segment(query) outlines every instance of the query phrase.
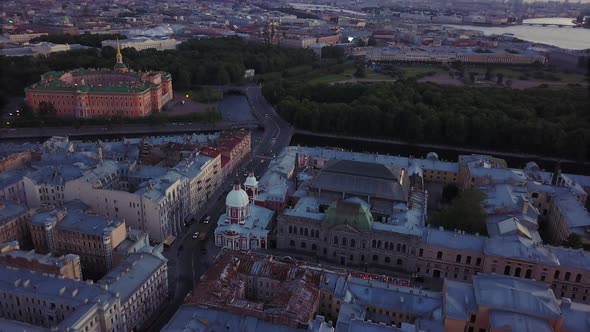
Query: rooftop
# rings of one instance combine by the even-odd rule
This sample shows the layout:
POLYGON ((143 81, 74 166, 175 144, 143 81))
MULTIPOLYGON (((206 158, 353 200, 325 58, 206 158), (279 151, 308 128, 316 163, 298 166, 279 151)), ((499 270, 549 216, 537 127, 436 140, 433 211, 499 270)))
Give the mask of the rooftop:
POLYGON ((479 274, 473 278, 473 287, 476 300, 478 305, 509 312, 529 315, 539 317, 558 317, 560 313, 559 305, 550 286, 544 283, 532 280, 501 275, 491 274, 479 274))
POLYGON ((237 314, 219 310, 188 306, 182 306, 162 329, 163 332, 177 332, 196 331, 200 332, 213 331, 230 331, 251 332, 266 331, 287 332, 304 331, 307 329, 297 329, 260 320, 254 317, 237 314))
POLYGON ((117 227, 121 225, 124 221, 119 219, 115 219, 100 215, 87 213, 81 211, 76 209, 60 209, 56 210, 53 210, 41 212, 33 216, 31 222, 44 225, 47 222, 57 222, 57 229, 96 236, 102 236, 106 233, 110 233, 117 227), (59 221, 59 215, 63 213, 63 218, 59 221))
POLYGON ((147 280, 153 276, 162 266, 167 264, 167 259, 160 255, 155 255, 148 253, 142 252, 140 253, 133 253, 128 255, 125 260, 116 267, 107 273, 99 282, 99 284, 108 285, 108 291, 114 294, 118 294, 122 302, 127 302, 130 297, 141 287, 145 284, 147 280))
POLYGON ((28 211, 28 208, 24 205, 17 204, 9 201, 0 201, 0 225, 22 215, 28 211))

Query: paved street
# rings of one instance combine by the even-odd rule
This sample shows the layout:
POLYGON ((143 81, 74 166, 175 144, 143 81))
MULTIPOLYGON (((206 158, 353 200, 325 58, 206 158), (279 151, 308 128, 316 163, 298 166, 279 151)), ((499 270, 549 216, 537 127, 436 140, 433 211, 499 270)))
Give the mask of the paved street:
MULTIPOLYGON (((183 235, 178 238, 175 243, 164 251, 164 255, 169 259, 168 268, 170 299, 169 303, 151 325, 147 331, 159 331, 169 320, 174 314, 192 289, 195 283, 205 272, 219 251, 214 244, 213 234, 217 221, 225 209, 225 197, 235 180, 235 176, 229 176, 213 195, 205 208, 194 217, 197 222, 189 226, 183 235), (207 234, 206 240, 196 240, 191 237, 196 231, 207 234), (207 225, 201 222, 205 215, 212 216, 210 221, 207 225)), ((253 132, 252 139, 252 153, 250 157, 246 157, 234 172, 239 174, 241 184, 246 180, 242 168, 247 172, 252 170, 258 178, 264 173, 272 156, 288 145, 292 134, 292 129, 289 124, 280 117, 262 96, 260 86, 250 86, 245 89, 253 114, 264 127, 263 133, 253 132)))

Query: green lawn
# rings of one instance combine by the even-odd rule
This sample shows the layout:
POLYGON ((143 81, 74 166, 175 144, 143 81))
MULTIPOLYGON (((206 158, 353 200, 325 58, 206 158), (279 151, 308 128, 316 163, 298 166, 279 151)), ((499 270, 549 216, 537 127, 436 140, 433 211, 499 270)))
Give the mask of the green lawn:
MULTIPOLYGON (((355 68, 350 68, 345 70, 341 73, 335 74, 328 74, 311 79, 309 83, 313 84, 317 84, 321 83, 326 84, 353 79, 354 77, 355 68)), ((362 81, 363 79, 370 80, 383 80, 385 81, 390 80, 394 80, 394 78, 390 76, 383 74, 372 71, 374 70, 366 69, 366 76, 358 79, 362 81)))
POLYGON ((438 66, 428 65, 414 65, 408 66, 400 65, 399 68, 404 74, 404 78, 422 77, 430 73, 437 74, 448 72, 442 68, 438 66))
MULTIPOLYGON (((506 66, 502 67, 492 67, 492 76, 494 80, 498 73, 502 73, 504 76, 504 80, 508 79, 513 80, 522 79, 526 77, 530 81, 539 82, 573 84, 578 84, 586 82, 584 75, 574 73, 556 72, 549 72, 543 69, 537 71, 540 75, 535 76, 535 70, 532 68, 524 68, 506 66)), ((476 72, 480 75, 485 75, 486 68, 483 66, 466 66, 465 71, 467 73, 472 72, 476 72)))

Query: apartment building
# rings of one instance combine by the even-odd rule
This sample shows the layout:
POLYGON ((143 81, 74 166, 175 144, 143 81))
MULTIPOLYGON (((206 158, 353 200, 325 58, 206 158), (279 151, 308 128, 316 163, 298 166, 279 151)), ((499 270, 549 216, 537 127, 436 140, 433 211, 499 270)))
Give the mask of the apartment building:
POLYGON ((96 278, 100 277, 113 268, 113 251, 126 237, 126 230, 124 220, 97 215, 86 211, 86 207, 79 203, 69 203, 65 209, 56 209, 40 212, 33 216, 29 222, 32 241, 36 251, 43 253, 68 254, 76 254, 80 256, 81 266, 85 276, 89 278, 96 278))
POLYGON ((185 159, 176 165, 175 169, 189 180, 188 188, 189 201, 187 215, 195 215, 201 208, 205 206, 210 196, 219 186, 222 182, 223 172, 221 165, 221 154, 215 150, 204 148, 202 150, 208 150, 204 153, 200 153, 193 157, 185 159))
POLYGON ((30 219, 32 211, 27 207, 13 202, 0 200, 0 243, 15 241, 17 241, 21 244, 26 244, 30 243, 29 236, 30 233, 27 224, 30 219))
POLYGON ((209 147, 216 150, 221 153, 221 165, 225 178, 231 175, 247 156, 249 156, 252 150, 251 141, 251 131, 240 130, 238 131, 232 131, 222 132, 217 140, 214 141, 209 147))
POLYGON ((13 267, 25 270, 35 271, 41 273, 45 273, 56 276, 60 276, 64 278, 80 280, 82 279, 82 273, 80 259, 79 255, 67 254, 63 256, 53 256, 50 254, 40 254, 33 251, 11 250, 0 254, 0 265, 13 267))
POLYGON ((142 251, 128 255, 117 267, 112 270, 103 278, 97 283, 102 287, 111 293, 117 294, 120 302, 121 325, 125 331, 138 330, 145 328, 145 324, 162 306, 165 302, 168 296, 167 260, 158 251, 142 251))
POLYGON ((61 165, 55 166, 51 165, 42 167, 37 170, 26 175, 22 179, 26 197, 27 205, 31 207, 61 207, 66 200, 65 195, 65 186, 67 182, 78 178, 82 176, 82 172, 78 166, 70 165, 61 165))
POLYGON ((87 282, 57 277, 35 272, 0 266, 0 314, 0 318, 13 321, 17 321, 60 331, 66 330, 85 331, 126 331, 121 324, 120 302, 118 298, 102 289, 99 285, 87 282))

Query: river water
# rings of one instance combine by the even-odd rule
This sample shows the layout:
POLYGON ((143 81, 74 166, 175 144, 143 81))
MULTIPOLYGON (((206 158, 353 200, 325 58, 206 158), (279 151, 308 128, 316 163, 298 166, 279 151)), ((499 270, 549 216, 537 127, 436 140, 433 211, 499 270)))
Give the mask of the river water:
POLYGON ((511 33, 517 38, 531 42, 546 44, 566 49, 578 50, 590 48, 590 29, 578 28, 573 28, 572 20, 575 18, 544 18, 536 19, 524 20, 524 23, 555 24, 560 24, 571 25, 566 27, 548 26, 532 26, 522 25, 502 27, 471 26, 469 25, 448 25, 457 28, 471 30, 478 30, 484 32, 485 35, 511 33))

